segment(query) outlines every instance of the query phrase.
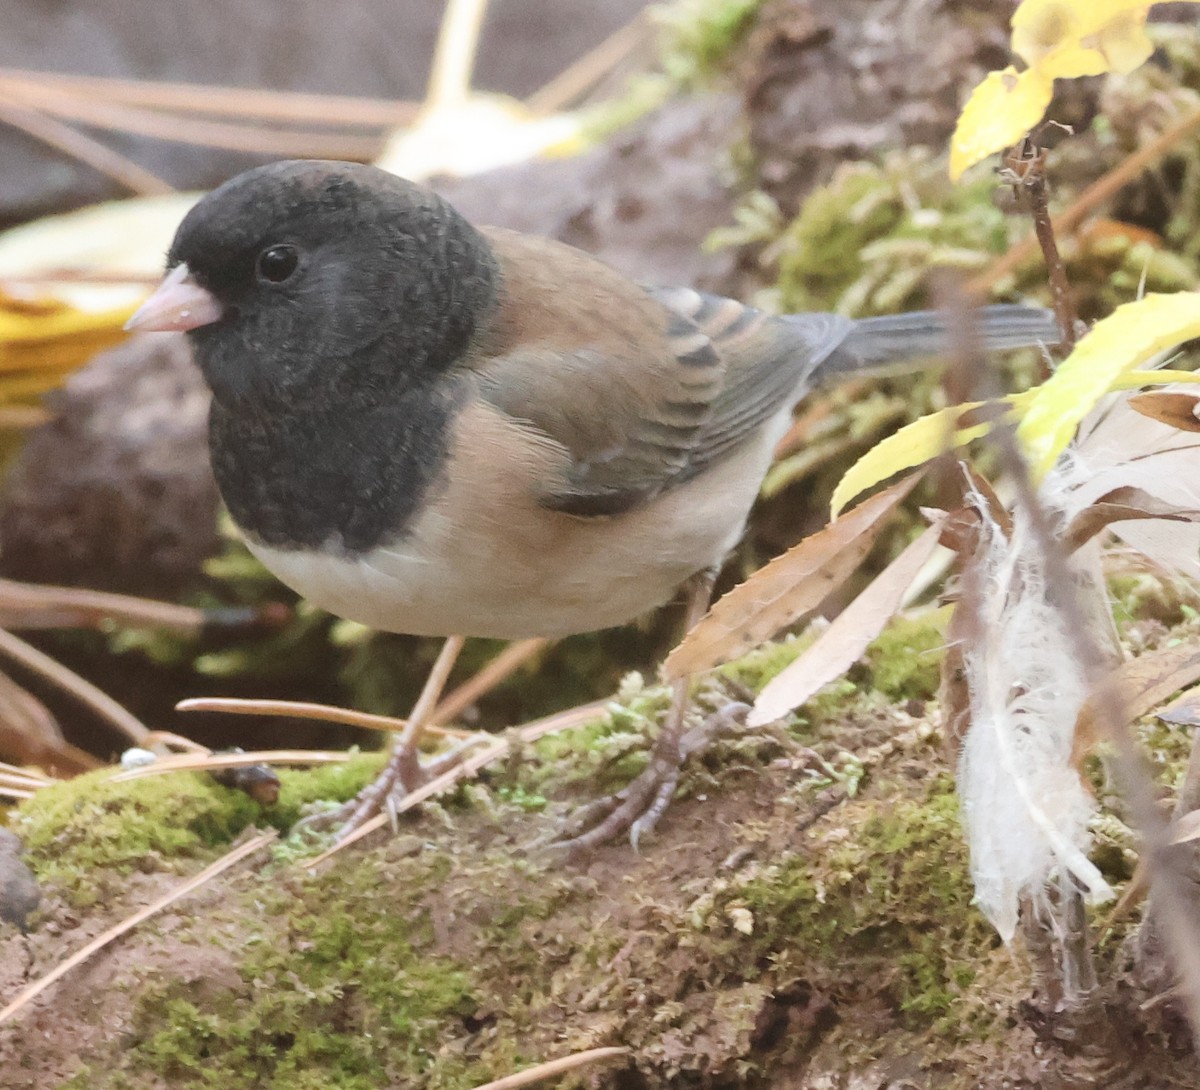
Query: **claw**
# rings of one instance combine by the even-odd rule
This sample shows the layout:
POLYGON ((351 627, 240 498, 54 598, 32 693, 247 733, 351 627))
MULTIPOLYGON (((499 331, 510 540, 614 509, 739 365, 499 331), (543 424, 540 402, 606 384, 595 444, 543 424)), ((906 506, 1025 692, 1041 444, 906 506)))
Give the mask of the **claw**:
POLYGON ((682 726, 682 715, 668 717, 668 726, 660 737, 649 766, 621 792, 590 802, 576 812, 571 821, 572 828, 585 830, 551 844, 552 849, 565 851, 569 859, 575 859, 626 831, 634 852, 639 850, 641 837, 653 831, 669 807, 679 781, 683 763, 691 755, 704 749, 717 737, 737 729, 743 723, 750 706, 735 701, 707 717, 704 722, 684 733, 680 730, 671 738, 670 725, 673 721, 682 726))

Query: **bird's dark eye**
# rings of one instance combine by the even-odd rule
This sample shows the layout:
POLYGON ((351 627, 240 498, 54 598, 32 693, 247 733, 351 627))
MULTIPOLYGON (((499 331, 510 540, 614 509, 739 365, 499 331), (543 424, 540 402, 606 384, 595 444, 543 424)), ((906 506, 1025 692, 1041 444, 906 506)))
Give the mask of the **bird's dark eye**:
POLYGON ((263 280, 277 284, 288 280, 296 270, 299 260, 296 248, 286 245, 274 245, 263 251, 259 256, 257 262, 257 274, 263 280))

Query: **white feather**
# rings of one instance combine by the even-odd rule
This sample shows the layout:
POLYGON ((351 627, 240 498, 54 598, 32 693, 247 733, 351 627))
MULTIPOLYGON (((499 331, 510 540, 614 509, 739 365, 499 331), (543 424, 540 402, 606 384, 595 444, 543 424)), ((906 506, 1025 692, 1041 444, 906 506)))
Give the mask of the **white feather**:
MULTIPOLYGON (((1049 906, 1044 891, 1054 879, 1072 875, 1093 902, 1111 897, 1113 892, 1089 858, 1088 821, 1095 805, 1070 762, 1074 723, 1089 689, 1066 628, 1067 621, 1048 590, 1043 554, 1022 512, 1016 513, 1011 541, 986 513, 986 504, 977 502, 985 526, 974 562, 983 588, 975 640, 964 650, 971 705, 971 727, 961 752, 959 780, 977 902, 1006 942, 1014 936, 1022 899, 1049 906)), ((1076 585, 1057 592, 1096 596, 1098 592, 1091 556, 1075 562, 1076 585)))

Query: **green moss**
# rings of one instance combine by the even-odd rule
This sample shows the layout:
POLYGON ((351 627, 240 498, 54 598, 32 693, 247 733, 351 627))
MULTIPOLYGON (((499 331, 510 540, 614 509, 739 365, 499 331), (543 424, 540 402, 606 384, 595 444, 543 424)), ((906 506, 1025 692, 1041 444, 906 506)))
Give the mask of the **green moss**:
POLYGON ((290 769, 278 769, 281 784, 279 796, 275 805, 263 811, 260 820, 285 832, 302 814, 304 807, 317 802, 342 802, 354 797, 378 772, 384 759, 381 752, 350 754, 346 761, 335 764, 315 766, 304 770, 290 769))
MULTIPOLYGON (((432 910, 423 903, 450 877, 451 860, 432 850, 390 865, 403 874, 403 883, 381 882, 375 870, 358 862, 331 875, 304 880, 289 872, 254 890, 255 910, 263 920, 288 920, 285 934, 242 943, 235 956, 242 988, 199 995, 193 985, 177 982, 149 985, 138 997, 126 1069, 135 1074, 150 1073, 177 1086, 222 1088, 249 1084, 269 1090, 317 1089, 370 1090, 386 1085, 419 1085, 442 1090, 463 1090, 488 1080, 489 1071, 466 1045, 490 982, 501 982, 472 960, 438 955, 432 910)), ((504 916, 503 884, 487 888, 488 903, 504 916)), ((479 925, 464 923, 464 949, 479 925)))
POLYGON ((1196 591, 1184 582, 1157 573, 1132 571, 1115 573, 1106 580, 1114 619, 1120 629, 1135 621, 1154 620, 1168 627, 1173 627, 1195 616, 1196 591))
POLYGON ((939 688, 941 664, 945 645, 945 629, 950 617, 950 606, 917 614, 894 617, 868 650, 864 666, 872 689, 894 702, 932 699, 939 688))
POLYGON ((692 89, 702 85, 719 72, 743 38, 763 0, 675 0, 656 9, 656 21, 664 28, 659 51, 664 70, 677 87, 692 89))
POLYGON ((115 783, 108 771, 99 771, 45 788, 20 806, 18 828, 28 850, 30 863, 41 881, 62 887, 77 908, 91 904, 108 890, 96 888, 93 878, 101 875, 110 881, 136 872, 174 869, 174 861, 211 855, 214 847, 226 843, 257 818, 261 808, 245 794, 220 786, 207 776, 185 773, 115 783))
POLYGON ((936 777, 925 797, 882 808, 866 806, 867 816, 860 826, 847 822, 853 833, 790 855, 772 864, 746 883, 730 890, 730 897, 744 905, 755 921, 753 957, 782 958, 810 976, 841 973, 854 980, 877 980, 912 1025, 938 1026, 953 1019, 957 1004, 974 979, 981 952, 996 945, 996 935, 972 905, 973 892, 955 797, 949 777, 936 777), (803 949, 823 964, 817 969, 796 965, 797 951, 803 949))
POLYGON ((779 303, 785 312, 832 309, 851 315, 894 312, 924 305, 928 269, 945 266, 967 272, 979 270, 1009 245, 1012 222, 994 204, 995 181, 990 175, 960 186, 949 182, 942 159, 920 149, 887 154, 879 164, 860 162, 843 164, 829 183, 810 194, 795 219, 785 229, 779 241, 779 303))
POLYGON ((669 705, 670 693, 664 685, 648 686, 640 674, 634 673, 625 677, 614 699, 594 722, 540 739, 533 747, 534 762, 519 759, 513 768, 518 781, 512 788, 533 797, 540 797, 553 785, 559 789, 583 787, 591 797, 620 788, 644 768, 647 758, 647 741, 656 735, 660 718, 669 705))
POLYGON ((213 856, 249 825, 273 826, 285 832, 299 817, 304 806, 315 801, 342 801, 353 796, 378 771, 379 754, 358 754, 339 764, 303 770, 280 769, 281 790, 277 804, 265 809, 242 792, 222 786, 205 773, 175 773, 118 782, 105 769, 45 788, 19 807, 15 824, 27 847, 30 863, 41 881, 60 888, 75 907, 87 907, 117 888, 120 880, 133 873, 176 870, 181 862, 213 856))

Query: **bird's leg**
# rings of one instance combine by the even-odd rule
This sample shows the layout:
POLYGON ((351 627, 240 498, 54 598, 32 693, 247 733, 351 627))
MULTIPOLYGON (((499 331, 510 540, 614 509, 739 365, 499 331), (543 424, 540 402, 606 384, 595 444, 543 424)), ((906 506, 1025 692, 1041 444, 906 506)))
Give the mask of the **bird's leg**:
POLYGON ((463 647, 464 637, 454 635, 445 641, 402 732, 395 739, 389 760, 375 780, 360 792, 352 804, 353 808, 338 833, 339 838, 344 838, 383 810, 391 793, 399 785, 408 793, 425 781, 427 774, 419 760, 419 744, 426 725, 445 688, 449 675, 463 647))
MULTIPOLYGON (((652 830, 670 804, 687 755, 683 748, 685 716, 688 708, 690 678, 681 678, 674 683, 671 702, 647 768, 622 791, 584 809, 582 817, 584 824, 596 813, 606 813, 605 817, 588 830, 556 845, 572 854, 582 853, 627 831, 635 850, 642 835, 652 830)), ((708 609, 718 569, 713 568, 697 573, 688 581, 684 631, 690 631, 708 609)))

